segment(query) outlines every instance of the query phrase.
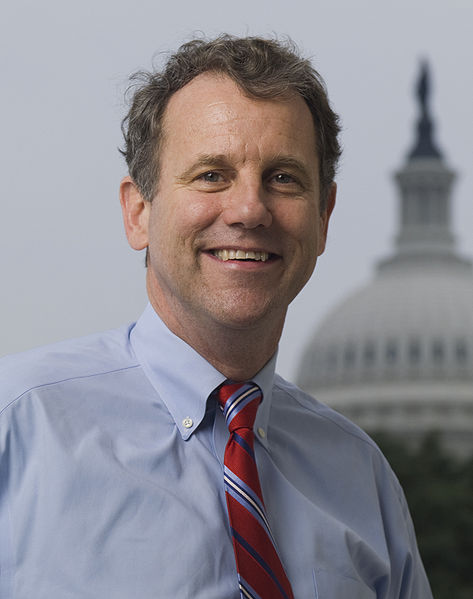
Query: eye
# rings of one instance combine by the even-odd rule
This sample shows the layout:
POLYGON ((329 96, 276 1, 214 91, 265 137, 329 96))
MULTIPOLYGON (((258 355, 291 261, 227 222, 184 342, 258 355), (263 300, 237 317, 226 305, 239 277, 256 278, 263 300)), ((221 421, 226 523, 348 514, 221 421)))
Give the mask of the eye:
POLYGON ((276 183, 281 184, 288 184, 295 183, 296 181, 293 176, 286 174, 288 173, 279 173, 275 175, 274 175, 273 179, 276 183))
POLYGON ((220 168, 216 170, 198 171, 193 174, 191 181, 192 189, 205 193, 214 193, 222 191, 227 188, 230 183, 229 173, 224 169, 220 168))
POLYGON ((300 193, 304 190, 304 186, 299 178, 293 175, 286 172, 279 171, 271 175, 268 181, 268 185, 276 192, 289 194, 300 193))
POLYGON ((199 179, 205 182, 212 183, 217 183, 222 181, 223 180, 222 176, 219 172, 215 171, 209 171, 200 175, 198 178, 199 179))

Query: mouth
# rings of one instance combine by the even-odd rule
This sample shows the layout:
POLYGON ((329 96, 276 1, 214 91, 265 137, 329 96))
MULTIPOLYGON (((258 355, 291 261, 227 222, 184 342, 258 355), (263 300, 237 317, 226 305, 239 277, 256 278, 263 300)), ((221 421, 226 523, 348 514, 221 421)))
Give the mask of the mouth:
POLYGON ((220 260, 225 261, 231 260, 254 261, 258 261, 265 262, 276 255, 263 251, 252 251, 228 249, 218 249, 211 252, 214 256, 220 260))

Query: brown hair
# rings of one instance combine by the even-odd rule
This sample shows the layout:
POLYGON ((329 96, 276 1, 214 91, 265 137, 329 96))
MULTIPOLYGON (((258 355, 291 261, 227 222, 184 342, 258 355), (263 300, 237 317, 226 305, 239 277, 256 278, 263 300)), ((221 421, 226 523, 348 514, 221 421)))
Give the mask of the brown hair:
POLYGON ((175 54, 171 55, 161 72, 139 72, 132 76, 134 94, 129 112, 123 120, 122 127, 125 143, 122 153, 125 157, 130 174, 145 199, 151 201, 156 192, 159 174, 159 153, 163 138, 163 116, 170 97, 199 74, 211 71, 226 75, 236 82, 249 97, 270 98, 296 93, 304 99, 312 114, 316 135, 321 187, 321 210, 325 208, 328 193, 335 174, 341 150, 338 139, 340 129, 338 116, 331 109, 323 80, 307 59, 301 58, 294 44, 290 41, 269 40, 256 37, 239 38, 225 34, 209 41, 197 39, 183 44, 175 54))

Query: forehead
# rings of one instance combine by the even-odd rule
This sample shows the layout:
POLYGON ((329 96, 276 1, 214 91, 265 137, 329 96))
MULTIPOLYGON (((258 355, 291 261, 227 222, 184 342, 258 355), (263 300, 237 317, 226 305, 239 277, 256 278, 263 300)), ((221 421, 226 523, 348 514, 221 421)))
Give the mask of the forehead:
POLYGON ((316 151, 315 129, 311 112, 302 97, 295 93, 282 95, 271 98, 258 98, 248 95, 228 76, 216 73, 204 73, 196 77, 173 95, 170 99, 164 113, 163 124, 163 142, 181 137, 183 141, 191 141, 203 134, 207 136, 243 135, 245 127, 248 131, 253 127, 256 135, 256 130, 273 135, 281 135, 287 138, 289 132, 295 144, 298 140, 301 147, 308 143, 312 149, 316 151))

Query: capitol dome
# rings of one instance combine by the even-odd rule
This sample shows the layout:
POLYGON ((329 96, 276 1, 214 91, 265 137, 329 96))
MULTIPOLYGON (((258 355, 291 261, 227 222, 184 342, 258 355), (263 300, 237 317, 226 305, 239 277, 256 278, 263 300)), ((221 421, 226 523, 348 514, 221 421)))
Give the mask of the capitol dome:
POLYGON ((330 312, 317 329, 304 353, 298 378, 298 384, 320 400, 341 411, 367 431, 396 433, 415 442, 431 430, 439 431, 446 446, 457 453, 465 454, 473 452, 473 271, 470 261, 458 255, 450 221, 451 207, 451 188, 455 175, 447 166, 433 139, 433 126, 428 107, 429 81, 427 66, 423 65, 417 91, 420 109, 416 142, 403 167, 395 174, 399 192, 399 230, 393 255, 378 264, 372 281, 348 297, 330 312))

